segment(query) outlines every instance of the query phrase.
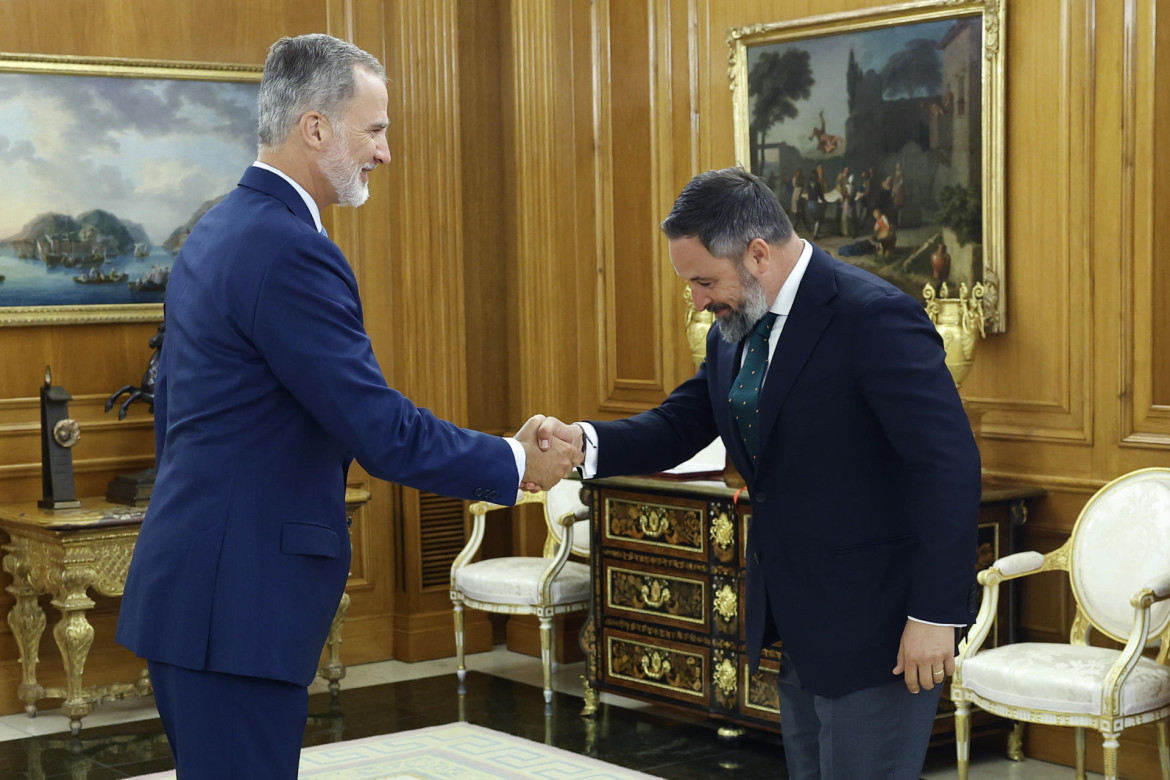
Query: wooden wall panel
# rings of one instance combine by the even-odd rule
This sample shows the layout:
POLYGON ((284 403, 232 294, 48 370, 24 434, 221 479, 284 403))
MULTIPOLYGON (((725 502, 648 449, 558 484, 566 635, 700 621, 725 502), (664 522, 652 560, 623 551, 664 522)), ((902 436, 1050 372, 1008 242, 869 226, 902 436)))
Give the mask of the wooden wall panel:
POLYGON ((1170 352, 1166 352, 1169 321, 1166 304, 1170 290, 1170 275, 1162 259, 1170 240, 1156 222, 1159 204, 1163 214, 1170 186, 1159 177, 1170 169, 1164 144, 1158 143, 1158 121, 1170 119, 1170 100, 1156 89, 1160 82, 1164 88, 1168 73, 1164 54, 1159 62, 1157 43, 1170 43, 1170 22, 1156 13, 1156 3, 1144 0, 1130 0, 1124 4, 1127 20, 1133 25, 1125 41, 1121 86, 1123 159, 1132 163, 1123 168, 1120 219, 1123 231, 1120 263, 1123 273, 1122 315, 1125 400, 1123 404, 1122 433, 1127 444, 1170 448, 1170 352))

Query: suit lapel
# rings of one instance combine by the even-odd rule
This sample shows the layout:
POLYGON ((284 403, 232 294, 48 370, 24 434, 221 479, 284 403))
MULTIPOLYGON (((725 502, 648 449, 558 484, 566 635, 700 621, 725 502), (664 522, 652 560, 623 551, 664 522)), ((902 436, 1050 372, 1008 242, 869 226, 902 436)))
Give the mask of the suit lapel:
POLYGON ((761 458, 766 450, 765 444, 778 417, 780 408, 835 313, 827 302, 836 295, 836 282, 832 270, 832 260, 828 254, 814 246, 813 253, 778 341, 761 394, 760 403, 760 426, 761 458))

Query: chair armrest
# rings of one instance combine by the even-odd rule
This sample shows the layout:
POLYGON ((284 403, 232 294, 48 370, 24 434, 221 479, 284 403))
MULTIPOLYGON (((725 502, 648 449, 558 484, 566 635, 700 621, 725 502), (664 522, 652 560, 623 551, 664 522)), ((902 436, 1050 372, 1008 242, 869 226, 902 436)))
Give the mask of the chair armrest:
POLYGON ((1170 571, 1152 580, 1131 599, 1131 605, 1136 609, 1147 608, 1156 602, 1170 597, 1170 571))
POLYGON ((999 583, 1055 567, 1055 562, 1039 552, 1025 551, 997 559, 992 566, 977 574, 977 580, 983 587, 983 597, 977 617, 966 637, 960 644, 956 670, 956 679, 961 679, 961 662, 979 650, 989 634, 998 613, 999 583))
POLYGON ((1131 604, 1135 609, 1134 622, 1128 640, 1120 655, 1107 674, 1102 689, 1103 701, 1106 705, 1107 715, 1114 716, 1120 711, 1120 697, 1123 684, 1142 657, 1142 653, 1149 641, 1150 621, 1150 608, 1152 604, 1170 596, 1170 573, 1165 573, 1152 580, 1132 597, 1131 604))
MULTIPOLYGON (((469 507, 473 522, 471 533, 466 544, 454 560, 451 567, 451 587, 454 588, 455 577, 457 570, 467 565, 476 554, 481 546, 485 529, 485 518, 488 512, 509 507, 489 502, 480 501, 472 503, 469 507)), ((530 503, 542 503, 545 495, 543 491, 535 493, 519 492, 514 506, 530 503)))
POLYGON ((996 585, 1001 582, 1041 571, 1046 563, 1046 556, 1036 551, 1026 551, 1017 553, 998 559, 987 569, 979 573, 977 578, 980 584, 985 586, 996 585))

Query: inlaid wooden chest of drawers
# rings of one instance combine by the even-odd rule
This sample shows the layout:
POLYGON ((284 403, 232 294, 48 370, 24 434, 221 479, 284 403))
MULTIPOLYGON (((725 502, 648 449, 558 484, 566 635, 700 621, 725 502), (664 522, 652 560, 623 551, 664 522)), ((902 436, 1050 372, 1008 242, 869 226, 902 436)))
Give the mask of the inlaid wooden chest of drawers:
MULTIPOLYGON (((752 511, 746 490, 739 496, 721 481, 668 479, 660 477, 625 477, 587 480, 584 496, 593 513, 591 559, 593 590, 590 616, 580 635, 586 656, 588 683, 586 715, 596 707, 598 690, 706 713, 724 723, 723 734, 735 734, 739 725, 779 731, 780 723, 776 683, 780 662, 780 647, 766 648, 759 672, 749 674, 744 638, 743 610, 746 537, 752 511)), ((1026 501, 1044 494, 1036 488, 985 489, 980 521, 979 568, 1014 550, 1013 529, 1026 518, 1026 501)), ((1014 605, 1012 597, 1003 600, 1002 627, 1014 625, 1014 605)))

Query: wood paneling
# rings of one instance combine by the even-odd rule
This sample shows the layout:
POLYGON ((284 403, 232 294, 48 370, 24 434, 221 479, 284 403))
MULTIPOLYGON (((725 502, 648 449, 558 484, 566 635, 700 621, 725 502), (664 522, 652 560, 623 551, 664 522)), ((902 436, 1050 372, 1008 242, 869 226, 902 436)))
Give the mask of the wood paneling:
MULTIPOLYGON (((883 0, 574 0, 557 4, 533 0, 300 0, 294 3, 177 0, 163 12, 147 0, 14 0, 0 4, 0 51, 260 64, 268 44, 281 35, 324 29, 348 37, 385 60, 390 74, 393 164, 374 174, 370 202, 360 210, 331 209, 326 222, 357 271, 374 348, 392 384, 444 416, 494 432, 513 430, 535 411, 570 419, 609 418, 651 407, 692 371, 683 333, 682 284, 673 275, 657 225, 692 174, 734 163, 734 144, 725 34, 727 28, 891 5, 883 0)), ((1008 331, 984 340, 962 395, 984 414, 981 448, 987 473, 1045 486, 1050 492, 1023 530, 1024 542, 1046 550, 1060 544, 1092 491, 1126 470, 1170 463, 1170 325, 1167 214, 1170 162, 1155 133, 1170 119, 1166 58, 1156 54, 1170 43, 1170 21, 1156 15, 1156 0, 1008 0, 1005 174, 1008 331)), ((36 391, 45 363, 74 395, 87 436, 76 451, 79 486, 99 493, 108 477, 151 458, 150 417, 140 409, 120 424, 100 411, 104 395, 142 375, 153 325, 36 327, 2 331, 5 370, 0 376, 0 489, 15 497, 39 490, 36 391)), ((361 583, 346 632, 345 659, 450 653, 449 605, 441 588, 410 591, 419 575, 418 501, 393 486, 370 480, 372 501, 355 530, 355 576, 361 583)), ((1065 584, 1052 576, 1021 588, 1022 631, 1037 640, 1066 637, 1072 608, 1065 584)), ((490 543, 530 551, 543 537, 540 520, 520 513, 490 543)), ((1122 750, 1129 777, 1154 777, 1147 737, 1133 735, 1122 750)), ((1028 740, 1039 756, 1069 762, 1072 756, 1054 730, 1036 729, 1028 740)), ((13 664, 11 639, 0 625, 0 708, 13 664)))

